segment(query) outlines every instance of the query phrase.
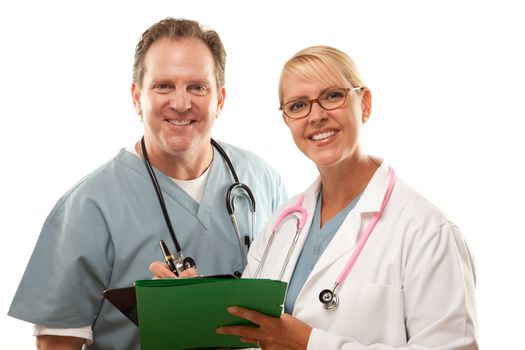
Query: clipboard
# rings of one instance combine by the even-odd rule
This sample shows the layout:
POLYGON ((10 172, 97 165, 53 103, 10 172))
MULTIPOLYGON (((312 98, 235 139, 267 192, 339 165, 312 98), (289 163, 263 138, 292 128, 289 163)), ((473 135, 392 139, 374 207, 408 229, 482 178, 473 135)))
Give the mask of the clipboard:
POLYGON ((249 321, 230 314, 226 310, 228 306, 239 306, 256 310, 270 316, 280 317, 287 286, 286 282, 264 279, 248 279, 212 277, 147 280, 137 280, 134 287, 123 288, 104 291, 104 296, 123 313, 126 317, 139 326, 141 349, 191 349, 214 348, 243 348, 256 347, 256 344, 242 343, 238 336, 216 334, 215 330, 220 326, 235 325, 251 325, 249 321))
POLYGON ((132 322, 138 327, 138 319, 135 287, 129 287, 114 289, 104 290, 103 295, 106 299, 120 311, 132 322))
MULTIPOLYGON (((135 287, 133 286, 121 288, 109 289, 103 291, 103 296, 125 316, 138 327, 138 320, 137 307, 135 287)), ((217 275, 213 275, 208 277, 231 279, 236 277, 230 274, 221 274, 217 275)))

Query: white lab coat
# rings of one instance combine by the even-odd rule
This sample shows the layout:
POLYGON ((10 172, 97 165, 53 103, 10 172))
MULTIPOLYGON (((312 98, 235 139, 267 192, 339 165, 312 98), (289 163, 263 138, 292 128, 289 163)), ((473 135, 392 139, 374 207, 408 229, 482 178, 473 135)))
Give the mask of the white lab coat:
MULTIPOLYGON (((293 315, 313 327, 307 349, 432 349, 436 350, 463 349, 477 349, 476 314, 474 295, 475 279, 473 259, 458 229, 436 208, 401 180, 397 179, 390 199, 382 216, 368 240, 349 275, 336 292, 340 301, 337 309, 325 310, 319 300, 319 294, 323 289, 332 288, 337 277, 347 262, 359 237, 376 211, 380 208, 388 183, 388 170, 384 161, 372 178, 356 206, 348 215, 313 269, 297 298, 293 315)), ((277 234, 260 275, 263 278, 277 279, 295 232, 296 220, 290 219, 285 222, 277 234)), ((308 212, 308 219, 284 273, 283 280, 289 282, 311 224, 321 180, 317 179, 306 191, 303 205, 308 212)), ((257 268, 269 238, 275 220, 282 211, 298 201, 300 195, 293 198, 276 212, 253 244, 244 277, 252 277, 257 268)))

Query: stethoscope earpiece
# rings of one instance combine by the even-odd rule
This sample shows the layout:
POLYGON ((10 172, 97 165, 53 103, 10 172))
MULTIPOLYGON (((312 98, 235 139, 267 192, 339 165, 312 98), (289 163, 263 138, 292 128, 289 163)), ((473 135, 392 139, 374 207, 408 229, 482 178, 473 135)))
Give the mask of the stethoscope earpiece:
POLYGON ((319 295, 319 299, 325 309, 329 310, 333 309, 337 307, 339 303, 338 298, 334 291, 328 289, 324 289, 319 295))

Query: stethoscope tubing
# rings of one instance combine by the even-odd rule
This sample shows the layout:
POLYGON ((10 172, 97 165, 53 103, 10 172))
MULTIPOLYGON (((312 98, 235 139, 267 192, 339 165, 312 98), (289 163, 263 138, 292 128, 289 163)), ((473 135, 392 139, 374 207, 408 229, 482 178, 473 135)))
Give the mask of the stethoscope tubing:
POLYGON ((356 246, 350 258, 341 272, 338 276, 331 290, 329 289, 322 290, 319 295, 319 299, 326 310, 332 310, 338 307, 339 299, 336 293, 337 288, 344 282, 352 269, 364 246, 383 213, 383 212, 392 192, 396 179, 394 170, 390 167, 388 167, 389 177, 389 183, 382 202, 380 209, 376 212, 367 226, 356 246))
MULTIPOLYGON (((234 179, 234 183, 228 188, 226 198, 226 207, 235 230, 238 241, 243 268, 247 265, 247 258, 244 252, 244 246, 242 238, 235 215, 235 211, 234 204, 236 196, 236 192, 238 192, 247 198, 252 214, 252 225, 250 234, 248 240, 247 247, 253 238, 253 234, 255 229, 256 207, 255 197, 250 189, 247 185, 240 183, 236 172, 230 159, 224 150, 215 140, 211 139, 211 144, 219 153, 227 165, 234 179)), ((145 144, 144 137, 141 137, 141 149, 144 163, 152 182, 170 235, 175 246, 178 255, 184 256, 183 251, 176 237, 175 231, 173 228, 159 184, 153 168, 150 163, 145 144)))
POLYGON ((238 242, 243 268, 245 268, 247 264, 247 257, 244 251, 244 244, 235 215, 235 198, 237 192, 245 196, 249 203, 250 209, 252 213, 252 222, 251 231, 248 237, 248 241, 246 245, 249 247, 254 236, 256 209, 256 204, 254 196, 250 188, 246 185, 240 182, 230 159, 224 150, 215 140, 211 139, 211 143, 220 154, 225 161, 234 179, 234 183, 228 188, 226 198, 226 207, 236 234, 238 242))
POLYGON ((396 178, 394 170, 390 167, 388 167, 389 175, 389 184, 384 196, 380 210, 377 212, 375 214, 366 228, 354 251, 352 255, 339 275, 336 280, 334 286, 333 291, 340 285, 342 284, 352 269, 364 246, 375 227, 381 216, 393 190, 393 186, 395 182, 396 178))
POLYGON ((180 254, 182 253, 182 249, 176 237, 165 203, 160 186, 157 179, 154 171, 149 160, 145 145, 144 136, 141 139, 141 149, 144 163, 147 170, 152 181, 151 181, 153 185, 158 198, 159 204, 161 208, 168 230, 176 249, 177 253, 180 254))
MULTIPOLYGON (((338 276, 331 290, 327 289, 323 290, 320 295, 320 299, 326 309, 332 309, 338 307, 338 299, 335 291, 346 279, 352 269, 364 246, 384 211, 386 205, 391 195, 396 179, 395 171, 390 167, 388 167, 389 181, 380 209, 375 213, 358 242, 351 256, 338 276), (323 294, 329 296, 328 301, 323 301, 323 294)), ((304 226, 308 217, 306 210, 302 205, 304 198, 304 193, 300 198, 297 204, 283 211, 278 217, 272 228, 272 232, 265 248, 263 255, 255 272, 254 277, 259 276, 273 242, 276 234, 280 229, 283 222, 291 215, 295 215, 297 220, 297 229, 293 240, 288 251, 278 279, 281 279, 288 264, 292 252, 298 240, 298 237, 304 226)))
POLYGON ((302 230, 302 228, 297 228, 294 237, 293 241, 289 249, 285 258, 285 260, 281 269, 278 279, 281 280, 290 259, 291 254, 294 250, 297 242, 298 240, 299 235, 302 230))
POLYGON ((281 279, 283 275, 293 250, 297 242, 299 235, 307 221, 308 215, 306 209, 302 206, 305 197, 304 194, 299 199, 299 201, 294 205, 288 208, 281 213, 276 220, 272 228, 272 232, 264 251, 261 259, 254 275, 256 277, 258 276, 264 265, 269 251, 273 243, 274 238, 276 234, 280 229, 282 225, 290 215, 294 215, 297 220, 296 232, 292 243, 289 249, 278 278, 281 279))
POLYGON ((239 246, 240 253, 242 261, 243 266, 245 267, 247 263, 247 258, 244 252, 244 246, 242 240, 242 236, 239 229, 236 218, 234 214, 230 214, 230 218, 235 231, 239 246))

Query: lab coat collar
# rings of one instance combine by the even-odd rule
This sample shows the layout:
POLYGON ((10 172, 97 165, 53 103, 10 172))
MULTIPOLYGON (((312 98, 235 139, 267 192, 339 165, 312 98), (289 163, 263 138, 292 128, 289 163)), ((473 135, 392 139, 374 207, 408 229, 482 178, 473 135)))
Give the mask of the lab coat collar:
MULTIPOLYGON (((370 180, 358 202, 352 212, 357 212, 361 214, 368 213, 374 213, 380 210, 383 200, 384 194, 388 186, 389 182, 388 164, 383 160, 378 158, 374 158, 377 162, 381 164, 370 180)), ((308 203, 307 211, 313 215, 313 211, 315 210, 315 204, 322 185, 320 177, 318 177, 307 189, 304 194, 305 196, 305 203, 308 203)))
MULTIPOLYGON (((389 184, 388 177, 388 165, 384 160, 381 165, 376 171, 369 182, 360 199, 354 208, 347 216, 341 225, 338 231, 319 259, 308 279, 314 278, 313 277, 342 256, 353 250, 362 232, 374 214, 380 210, 384 196, 389 184)), ((317 191, 319 193, 320 182, 319 180, 317 191)))
POLYGON ((389 182, 388 164, 383 160, 382 163, 371 178, 354 210, 354 211, 362 214, 367 213, 375 213, 379 211, 381 207, 386 189, 388 188, 389 182))

